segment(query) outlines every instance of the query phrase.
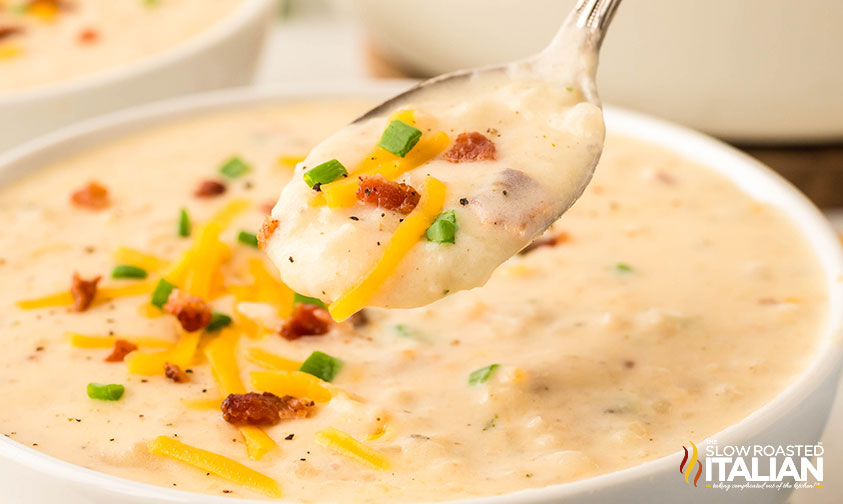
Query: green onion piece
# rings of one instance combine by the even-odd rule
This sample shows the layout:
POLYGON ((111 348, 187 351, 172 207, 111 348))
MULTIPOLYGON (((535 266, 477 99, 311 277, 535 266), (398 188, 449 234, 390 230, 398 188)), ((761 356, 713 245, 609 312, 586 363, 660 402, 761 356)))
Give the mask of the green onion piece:
POLYGON ((413 328, 409 327, 405 324, 399 323, 391 327, 396 336, 412 340, 423 343, 432 343, 429 339, 418 331, 413 328))
POLYGON ((156 6, 160 4, 160 0, 143 0, 142 3, 148 7, 152 7, 156 6))
POLYGON ((634 271, 634 268, 628 264, 624 263, 618 263, 614 265, 614 270, 619 273, 628 273, 634 271))
POLYGON ((311 188, 317 189, 320 185, 330 183, 342 177, 346 177, 348 173, 345 167, 336 159, 332 159, 309 170, 303 174, 304 182, 311 188))
POLYGON ((120 384, 107 384, 89 383, 87 386, 87 394, 89 398, 107 401, 117 401, 124 395, 125 387, 120 384))
POLYGON ((400 120, 394 120, 386 128, 380 140, 378 145, 391 153, 403 158, 418 142, 422 135, 420 130, 400 120))
POLYGON ((257 248, 258 246, 258 240, 256 235, 252 233, 245 231, 240 231, 238 235, 238 241, 244 244, 257 248))
POLYGON ((472 372, 469 376, 468 384, 473 386, 478 385, 484 383, 489 379, 492 374, 499 366, 499 364, 491 364, 491 365, 478 369, 472 372))
POLYGON ((164 304, 166 304, 172 291, 177 287, 162 277, 157 284, 155 289, 152 294, 151 300, 151 304, 159 308, 163 308, 164 304))
POLYGON ((455 243, 455 236, 458 228, 454 210, 448 210, 440 214, 429 227, 426 231, 426 236, 428 241, 443 243, 455 243))
POLYGON ((219 170, 221 174, 231 179, 239 177, 251 171, 252 167, 236 155, 228 160, 221 166, 219 170))
POLYGON ((326 304, 318 298, 310 297, 298 293, 294 293, 293 298, 293 305, 302 304, 308 304, 317 305, 324 309, 328 309, 327 308, 326 304))
POLYGON ((232 323, 232 318, 224 313, 217 312, 213 312, 209 323, 205 328, 205 332, 214 332, 218 331, 232 323))
POLYGON ((138 267, 130 265, 116 265, 112 271, 112 278, 117 279, 127 278, 138 279, 145 279, 148 275, 147 271, 138 267))
POLYGON ((181 237, 189 237, 191 233, 192 226, 190 218, 185 208, 181 208, 180 211, 178 226, 178 235, 181 237))
POLYGON ((317 377, 326 382, 331 382, 339 372, 343 365, 343 361, 319 351, 314 351, 302 364, 298 371, 307 373, 317 377))

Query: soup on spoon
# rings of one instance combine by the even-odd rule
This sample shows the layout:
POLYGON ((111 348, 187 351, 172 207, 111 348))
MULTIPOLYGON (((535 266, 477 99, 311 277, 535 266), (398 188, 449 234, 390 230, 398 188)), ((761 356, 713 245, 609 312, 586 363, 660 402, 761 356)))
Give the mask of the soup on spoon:
POLYGON ((499 265, 537 238, 579 197, 591 177, 602 150, 605 129, 594 83, 597 49, 616 2, 603 2, 599 14, 574 11, 550 46, 535 58, 506 66, 439 77, 389 101, 317 145, 299 165, 260 233, 261 245, 279 269, 284 282, 298 292, 330 303, 329 310, 335 320, 344 320, 365 306, 408 308, 426 305, 452 292, 482 286, 499 265))

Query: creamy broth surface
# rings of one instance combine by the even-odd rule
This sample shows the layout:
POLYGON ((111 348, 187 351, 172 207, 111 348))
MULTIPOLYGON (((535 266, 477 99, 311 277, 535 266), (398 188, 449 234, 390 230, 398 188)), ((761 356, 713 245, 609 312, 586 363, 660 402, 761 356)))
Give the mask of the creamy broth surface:
MULTIPOLYGON (((121 477, 187 491, 261 499, 262 495, 174 460, 149 454, 147 443, 162 434, 231 458, 277 480, 290 502, 418 502, 497 494, 577 480, 629 467, 678 451, 688 440, 699 441, 748 415, 782 390, 812 357, 828 306, 824 282, 815 257, 794 226, 777 210, 751 199, 718 174, 655 146, 610 134, 596 176, 582 197, 548 232, 558 242, 512 258, 496 270, 484 287, 452 294, 428 306, 409 310, 366 309, 367 322, 335 324, 328 334, 289 341, 277 335, 279 321, 255 315, 267 328, 258 337, 241 336, 235 353, 244 383, 259 367, 244 356, 253 346, 299 362, 317 349, 346 362, 333 383, 338 392, 306 419, 287 420, 264 430, 280 447, 257 462, 247 458, 242 436, 214 410, 187 409, 183 399, 220 399, 221 393, 201 352, 191 365, 191 382, 177 385, 162 377, 130 374, 125 364, 103 362, 110 350, 70 347, 65 332, 177 338, 172 315, 148 318, 140 310, 150 295, 119 298, 75 314, 62 307, 22 310, 16 302, 67 289, 74 269, 86 277, 103 274, 103 287, 133 283, 109 278, 115 249, 125 245, 174 261, 191 241, 176 235, 178 211, 185 206, 197 226, 234 198, 247 198, 255 204, 221 235, 232 251, 223 271, 233 284, 249 283, 245 261, 262 253, 235 241, 238 230, 257 230, 265 216, 259 206, 276 198, 278 188, 298 173, 276 159, 303 155, 319 141, 368 107, 364 103, 325 102, 230 111, 158 127, 55 163, 0 190, 0 280, 5 288, 0 291, 0 381, 6 402, 0 413, 0 432, 22 444, 76 464, 121 477), (381 472, 337 454, 314 442, 316 432, 329 427, 340 429, 386 456, 392 466, 381 472), (254 167, 250 173, 229 182, 227 194, 201 201, 191 195, 198 181, 215 176, 218 165, 235 153, 254 167), (75 208, 68 203, 69 193, 92 178, 109 188, 112 205, 99 213, 75 208), (126 395, 117 402, 94 401, 85 395, 88 382, 125 384, 126 395), (485 383, 468 384, 472 371, 498 363, 485 383)), ((233 313, 233 296, 225 294, 211 301, 215 310, 233 313)), ((243 313, 259 311, 260 302, 240 307, 243 313)), ((220 336, 203 334, 200 349, 220 336)))
POLYGON ((54 84, 135 62, 147 56, 170 49, 205 31, 231 13, 244 0, 62 0, 57 3, 51 0, 1 0, 0 5, 0 94, 54 84))
MULTIPOLYGON (((572 87, 525 79, 515 71, 469 78, 421 92, 397 109, 413 110, 422 138, 414 150, 436 134, 446 133, 451 148, 462 133, 482 134, 495 148, 494 159, 451 163, 444 153, 399 175, 394 181, 405 183, 424 195, 425 178, 433 176, 447 187, 442 212, 454 212, 457 228, 454 243, 438 243, 423 239, 410 250, 393 273, 364 304, 392 308, 412 308, 426 305, 450 293, 483 285, 498 265, 528 244, 576 200, 589 180, 602 148, 604 133, 601 108, 586 101, 580 91, 572 87)), ((335 158, 348 168, 348 179, 336 182, 357 184, 366 168, 361 168, 391 120, 386 114, 350 125, 319 144, 297 168, 296 177, 286 186, 272 216, 280 223, 265 247, 288 286, 324 301, 334 301, 363 281, 378 262, 405 214, 360 201, 339 208, 312 204, 324 196, 307 185, 302 175, 325 161, 335 158), (331 268, 321 267, 325 263, 338 265, 331 268)), ((321 187, 322 194, 330 190, 333 184, 321 187)))

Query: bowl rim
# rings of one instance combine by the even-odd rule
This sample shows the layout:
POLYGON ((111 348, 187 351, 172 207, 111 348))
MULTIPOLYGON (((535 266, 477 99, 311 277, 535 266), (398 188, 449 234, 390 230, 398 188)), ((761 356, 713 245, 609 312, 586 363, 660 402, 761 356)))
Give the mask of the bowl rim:
POLYGON ((120 82, 136 79, 141 76, 186 60, 232 37, 257 18, 269 10, 276 0, 243 0, 227 15, 215 21, 194 35, 168 48, 127 62, 107 67, 67 79, 49 82, 45 84, 0 93, 0 106, 17 105, 69 95, 92 89, 110 86, 120 82))
MULTIPOLYGON (((684 127, 642 114, 606 105, 605 113, 607 130, 666 148, 722 174, 755 199, 765 201, 782 210, 810 245, 825 273, 829 302, 826 327, 810 362, 787 386, 767 402, 738 422, 706 438, 715 439, 721 444, 736 443, 774 424, 778 418, 797 406, 804 397, 818 390, 824 381, 838 374, 843 363, 843 248, 829 222, 810 200, 782 177, 755 159, 720 141, 684 127)), ((185 96, 123 110, 79 123, 32 140, 0 155, 0 187, 54 159, 57 153, 74 154, 121 137, 169 122, 242 107, 279 105, 287 102, 344 98, 384 98, 406 89, 414 81, 394 80, 390 81, 302 82, 272 88, 247 87, 185 96)), ((130 480, 85 468, 43 453, 0 435, 0 457, 5 456, 19 465, 52 477, 68 485, 94 486, 113 495, 131 496, 157 502, 192 504, 259 504, 268 501, 215 496, 171 489, 130 480)), ((648 477, 666 470, 674 470, 682 452, 678 451, 628 468, 580 480, 493 496, 463 498, 439 503, 480 504, 543 504, 648 477)), ((283 499, 275 502, 296 502, 283 499)))

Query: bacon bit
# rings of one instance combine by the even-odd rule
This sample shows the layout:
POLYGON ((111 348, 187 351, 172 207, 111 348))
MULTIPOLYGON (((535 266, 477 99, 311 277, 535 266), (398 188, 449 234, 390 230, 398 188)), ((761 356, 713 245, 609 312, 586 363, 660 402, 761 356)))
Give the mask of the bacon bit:
POLYGON ((85 186, 72 193, 71 198, 71 202, 78 207, 94 210, 101 210, 107 207, 110 203, 107 188, 92 180, 85 186))
POLYGON ((672 185, 675 183, 675 179, 671 175, 666 173, 662 171, 657 171, 654 175, 655 179, 663 183, 668 185, 672 185))
POLYGON ((360 177, 359 186, 356 193, 357 199, 365 203, 374 204, 382 208, 389 210, 395 210, 403 214, 408 214, 413 210, 420 200, 420 194, 412 187, 406 184, 390 181, 380 175, 360 177))
POLYGON ((288 340, 294 340, 303 336, 314 335, 322 335, 329 331, 332 320, 328 312, 324 309, 317 305, 311 304, 297 304, 294 308, 291 316, 282 327, 280 331, 281 336, 288 340))
POLYGON ((525 255, 535 250, 535 249, 547 246, 552 247, 569 241, 570 237, 568 233, 563 231, 554 236, 542 237, 535 240, 519 252, 519 255, 525 255))
POLYGON ((268 240, 270 239, 272 235, 276 230, 280 221, 267 217, 264 222, 258 233, 257 237, 258 241, 258 246, 260 249, 264 249, 268 240))
POLYGON ((112 352, 109 356, 105 358, 105 362, 122 362, 126 355, 138 349, 137 345, 129 341, 122 339, 116 339, 112 352))
POLYGON ((223 194, 227 190, 227 186, 217 180, 202 180, 193 195, 200 198, 208 198, 223 194))
POLYGON ((79 42, 83 44, 92 44, 98 42, 100 37, 100 32, 92 28, 88 28, 83 30, 79 33, 78 38, 79 42))
POLYGON ((174 289, 170 294, 167 302, 163 307, 164 311, 173 315, 176 317, 185 331, 192 332, 202 329, 207 326, 211 319, 211 309, 201 298, 189 295, 188 293, 179 289, 174 289))
POLYGON ((221 404, 222 415, 226 421, 233 424, 258 425, 269 426, 277 424, 281 420, 307 417, 314 406, 314 402, 287 395, 280 397, 268 392, 261 393, 250 392, 243 394, 229 394, 221 404))
POLYGON ((479 132, 460 133, 454 143, 454 145, 442 156, 448 161, 453 163, 470 162, 492 160, 496 160, 496 147, 494 142, 479 132))
POLYGON ((0 40, 1 40, 20 34, 24 32, 24 28, 17 26, 0 26, 0 40))
POLYGON ((176 383, 185 383, 190 381, 190 379, 186 372, 185 372, 177 365, 169 362, 165 362, 164 369, 164 373, 166 378, 176 383))
POLYGON ((97 276, 90 280, 84 280, 79 276, 77 272, 73 272, 72 285, 70 290, 74 303, 73 311, 79 312, 83 312, 89 308, 93 301, 97 291, 97 283, 101 280, 101 276, 97 276))

